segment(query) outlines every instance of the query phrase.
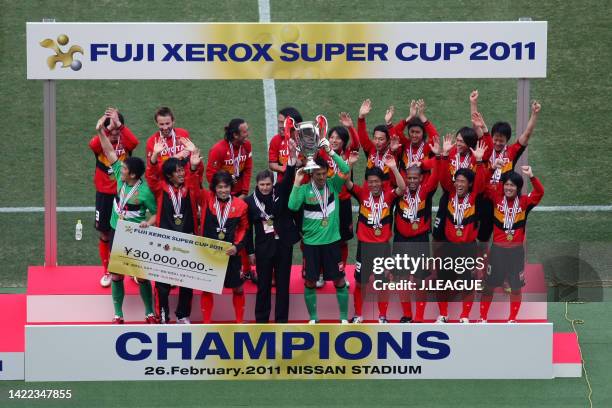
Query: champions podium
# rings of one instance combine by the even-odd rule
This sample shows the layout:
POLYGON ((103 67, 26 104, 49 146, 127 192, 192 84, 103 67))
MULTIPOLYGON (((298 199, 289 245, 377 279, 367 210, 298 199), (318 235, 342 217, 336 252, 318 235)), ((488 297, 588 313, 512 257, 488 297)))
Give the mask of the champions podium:
MULTIPOLYGON (((199 291, 194 291, 192 325, 143 325, 144 312, 136 284, 126 278, 124 309, 127 325, 111 325, 112 305, 110 289, 100 287, 97 278, 102 272, 99 266, 29 267, 27 294, 0 294, 0 307, 7 311, 0 319, 4 334, 0 339, 0 380, 24 379, 28 381, 225 379, 246 379, 389 378, 406 379, 429 378, 516 379, 568 377, 581 377, 581 360, 576 337, 573 333, 554 333, 552 323, 547 322, 547 303, 528 301, 531 296, 546 290, 541 265, 527 264, 523 304, 516 324, 502 323, 508 312, 507 294, 502 291, 496 292, 487 324, 433 323, 437 315, 437 303, 427 303, 424 324, 394 324, 401 315, 399 302, 391 297, 388 315, 393 323, 385 324, 372 323, 343 325, 335 323, 338 313, 334 289, 330 283, 318 291, 318 309, 322 324, 307 325, 308 316, 303 299, 303 285, 298 265, 293 267, 290 291, 290 325, 232 324, 231 291, 215 296, 215 311, 212 325, 200 325, 199 291)), ((246 301, 246 322, 253 320, 256 287, 248 281, 245 285, 246 301)), ((377 319, 376 302, 366 302, 363 309, 366 322, 377 319)), ((449 316, 458 316, 461 303, 456 302, 449 304, 449 316)), ((474 322, 479 314, 477 301, 470 317, 474 322)), ((175 307, 178 293, 171 292, 171 307, 175 307)), ((347 275, 352 285, 353 267, 348 266, 347 275)))

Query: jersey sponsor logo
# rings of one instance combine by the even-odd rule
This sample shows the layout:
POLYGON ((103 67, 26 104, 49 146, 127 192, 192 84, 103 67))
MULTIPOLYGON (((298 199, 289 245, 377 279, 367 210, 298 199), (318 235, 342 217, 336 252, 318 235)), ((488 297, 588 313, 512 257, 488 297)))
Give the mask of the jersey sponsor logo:
MULTIPOLYGON (((518 208, 515 212, 514 208, 507 208, 508 215, 509 214, 519 214, 524 210, 519 206, 518 208)), ((499 203, 495 205, 500 213, 505 214, 504 208, 503 204, 499 204, 499 203)))
POLYGON ((85 55, 82 47, 78 45, 73 45, 65 52, 61 50, 60 46, 66 46, 69 42, 69 37, 65 34, 60 34, 57 38, 57 43, 55 40, 48 38, 41 41, 39 46, 53 50, 55 54, 48 57, 47 60, 47 64, 50 70, 54 70, 58 62, 61 63, 61 68, 68 68, 68 67, 74 71, 78 71, 82 68, 82 64, 80 60, 75 59, 74 54, 79 53, 85 55))

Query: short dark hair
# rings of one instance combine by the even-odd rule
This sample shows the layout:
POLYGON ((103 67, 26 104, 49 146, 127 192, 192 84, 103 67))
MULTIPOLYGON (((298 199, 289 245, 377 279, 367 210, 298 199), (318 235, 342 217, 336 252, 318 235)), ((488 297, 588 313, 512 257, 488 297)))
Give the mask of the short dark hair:
POLYGON ((223 183, 228 185, 231 187, 233 183, 233 181, 232 177, 227 171, 223 170, 218 170, 213 176, 210 183, 210 190, 214 192, 216 188, 219 183, 223 183))
MULTIPOLYGON (((125 124, 124 117, 119 111, 118 113, 118 117, 121 124, 122 125, 124 125, 125 124)), ((107 117, 104 121, 103 125, 105 126, 103 127, 107 127, 109 126, 111 122, 111 118, 107 117)))
POLYGON ((491 135, 500 134, 505 137, 507 141, 510 140, 512 131, 511 130, 511 125, 507 122, 496 122, 493 126, 491 130, 491 135))
POLYGON ((314 160, 315 163, 321 168, 323 168, 327 170, 329 169, 329 165, 327 161, 322 158, 321 156, 317 156, 314 160))
POLYGON ((262 181, 263 180, 267 178, 269 178, 273 181, 274 180, 274 176, 272 172, 268 169, 267 169, 260 171, 256 176, 256 182, 262 181))
POLYGON ((521 175, 518 173, 514 171, 508 171, 510 172, 503 173, 499 181, 503 184, 502 185, 509 181, 515 185, 517 186, 518 194, 520 196, 524 181, 521 175))
POLYGON ((129 174, 133 174, 137 179, 141 178, 145 171, 145 164, 143 160, 137 157, 129 157, 124 160, 124 164, 126 165, 129 174))
POLYGON ((287 107, 280 110, 279 113, 285 117, 291 117, 296 123, 300 123, 304 121, 300 113, 293 107, 287 107))
POLYGON ((461 168, 455 172, 454 178, 456 179, 458 175, 459 176, 463 176, 467 179, 469 184, 473 184, 475 176, 474 172, 471 169, 467 168, 461 168))
POLYGON ((457 133, 457 135, 461 135, 466 145, 471 148, 474 149, 476 148, 478 137, 474 129, 470 127, 462 127, 457 133))
POLYGON ((343 141, 343 145, 342 150, 343 150, 347 149, 349 141, 349 133, 347 129, 343 126, 337 126, 332 128, 328 131, 327 138, 329 139, 334 131, 335 132, 336 132, 341 140, 343 141))
POLYGON ((224 138, 230 143, 233 139, 233 135, 240 132, 240 129, 239 129, 242 124, 246 122, 244 119, 240 118, 233 118, 229 123, 224 129, 224 138))
POLYGON ((178 159, 174 157, 171 157, 164 162, 162 166, 162 173, 167 183, 168 182, 171 176, 172 178, 172 174, 177 171, 179 167, 184 167, 185 163, 178 159))
POLYGON ((423 172, 422 168, 419 166, 415 164, 411 164, 410 166, 406 168, 406 174, 410 171, 418 171, 419 174, 422 174, 423 172))
POLYGON ((388 141, 390 137, 388 127, 385 125, 377 125, 374 129, 373 133, 374 132, 379 131, 384 133, 386 137, 386 138, 388 141))
POLYGON ((154 120, 156 121, 158 116, 170 116, 173 121, 175 120, 172 110, 168 107, 159 107, 155 112, 154 116, 154 120))
POLYGON ((407 127, 409 131, 411 127, 419 127, 425 134, 425 130, 424 123, 418 118, 413 118, 407 123, 407 127))
POLYGON ((383 170, 378 167, 374 167, 366 169, 365 173, 365 177, 366 181, 370 176, 378 177, 382 181, 384 177, 384 173, 383 170))

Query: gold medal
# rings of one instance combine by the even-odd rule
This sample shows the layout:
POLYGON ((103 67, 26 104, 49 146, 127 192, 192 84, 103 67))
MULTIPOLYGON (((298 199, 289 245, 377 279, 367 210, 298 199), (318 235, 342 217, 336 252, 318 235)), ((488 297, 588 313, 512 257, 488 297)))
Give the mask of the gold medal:
POLYGON ((382 235, 382 230, 379 228, 375 228, 374 231, 375 236, 379 236, 382 235))
POLYGON ((225 234, 222 230, 220 233, 219 231, 218 237, 220 240, 224 240, 225 236, 225 234))
POLYGON ((271 219, 266 220, 266 224, 269 226, 273 226, 274 222, 273 223, 273 219, 269 218, 271 219))
POLYGON ((413 223, 412 224, 412 228, 413 230, 417 230, 419 226, 419 224, 415 222, 413 223))
POLYGON ((462 230, 460 229, 456 229, 456 235, 459 237, 461 237, 463 234, 462 230))
POLYGON ((512 241, 513 239, 513 234, 509 233, 506 236, 507 241, 512 241))
POLYGON ((328 219, 327 218, 323 218, 321 222, 321 224, 323 227, 327 227, 329 222, 328 223, 328 219))
POLYGON ((177 217, 176 219, 175 217, 175 224, 178 226, 182 225, 182 219, 177 217))

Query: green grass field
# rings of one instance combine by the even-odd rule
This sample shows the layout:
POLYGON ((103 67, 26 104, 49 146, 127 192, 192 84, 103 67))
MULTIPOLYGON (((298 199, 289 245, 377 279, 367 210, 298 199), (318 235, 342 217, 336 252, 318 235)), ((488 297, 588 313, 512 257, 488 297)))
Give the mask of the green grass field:
MULTIPOLYGON (((543 109, 529 149, 529 161, 547 189, 542 205, 611 205, 612 193, 607 122, 611 117, 612 72, 612 16, 606 1, 443 1, 304 1, 284 2, 271 0, 271 21, 512 21, 524 16, 548 21, 548 78, 531 81, 531 97, 542 101, 543 109)), ((183 406, 343 405, 498 406, 586 406, 584 379, 560 379, 549 381, 369 381, 257 382, 87 383, 26 384, 22 382, 0 383, 0 401, 4 406, 9 388, 73 388, 74 399, 70 402, 9 402, 15 406, 166 406, 179 400, 183 406)), ((87 146, 98 117, 107 105, 118 106, 141 143, 135 154, 143 156, 145 140, 156 130, 151 117, 156 106, 171 105, 177 117, 177 126, 189 129, 196 144, 206 150, 221 136, 223 127, 231 117, 244 117, 250 123, 256 170, 267 166, 263 87, 261 81, 66 81, 57 83, 58 206, 94 206, 94 159, 87 146)), ((3 154, 0 207, 43 206, 42 83, 25 79, 25 22, 53 16, 57 21, 166 21, 251 22, 259 20, 256 0, 148 2, 124 1, 13 1, 1 0, 1 74, 3 79, 1 96, 4 136, 0 141, 3 154)), ((490 126, 496 119, 515 123, 516 80, 366 80, 276 81, 277 107, 296 106, 306 118, 323 112, 333 124, 339 111, 350 111, 355 119, 361 100, 371 98, 375 107, 368 120, 370 127, 382 119, 387 105, 395 105, 398 117, 405 113, 409 99, 425 98, 429 117, 444 134, 469 123, 468 93, 476 87, 480 92, 480 108, 490 126)), ((27 265, 43 264, 43 213, 1 214, 0 292, 19 291, 25 286, 27 265)), ((580 330, 584 355, 592 378, 595 406, 612 406, 609 367, 612 356, 612 325, 607 317, 612 310, 610 303, 571 306, 573 316, 586 320, 580 330)), ((612 212, 540 212, 530 215, 529 240, 536 242, 612 242, 612 212)), ((96 233, 93 229, 93 213, 60 213, 58 233, 59 263, 64 264, 98 264, 96 233), (83 242, 74 241, 74 223, 81 218, 85 226, 83 242)), ((563 304, 550 304, 550 318, 559 332, 571 330, 563 318, 563 304)))

